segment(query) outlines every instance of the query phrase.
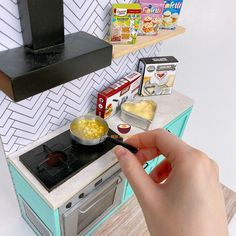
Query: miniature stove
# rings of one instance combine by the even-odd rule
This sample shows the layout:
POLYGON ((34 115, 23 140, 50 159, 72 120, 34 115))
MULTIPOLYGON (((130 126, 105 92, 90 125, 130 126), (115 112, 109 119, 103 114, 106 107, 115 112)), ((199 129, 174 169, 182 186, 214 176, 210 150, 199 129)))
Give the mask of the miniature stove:
MULTIPOLYGON (((102 143, 97 145, 91 146, 87 146, 79 144, 72 140, 69 130, 61 134, 48 141, 26 153, 20 156, 20 160, 27 168, 40 182, 49 192, 70 178, 88 165, 102 156, 110 150, 116 145, 106 140, 102 143)), ((109 129, 108 136, 115 136, 121 139, 121 137, 113 131, 109 129)))

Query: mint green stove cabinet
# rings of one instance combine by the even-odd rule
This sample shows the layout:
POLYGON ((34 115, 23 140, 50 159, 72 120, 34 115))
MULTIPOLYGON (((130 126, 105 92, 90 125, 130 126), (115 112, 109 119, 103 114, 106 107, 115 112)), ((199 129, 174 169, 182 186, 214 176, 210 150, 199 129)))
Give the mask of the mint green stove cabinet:
POLYGON ((191 112, 192 111, 192 107, 188 109, 167 125, 164 128, 173 134, 181 138, 182 138, 183 134, 184 131, 188 120, 191 112))
MULTIPOLYGON (((185 129, 185 128, 191 112, 192 111, 192 107, 191 107, 185 111, 168 124, 164 127, 167 130, 173 134, 181 138, 185 129)), ((146 171, 148 174, 165 158, 162 155, 148 162, 148 168, 147 166, 146 171)), ((133 194, 133 191, 130 185, 127 180, 126 185, 125 193, 124 195, 123 202, 127 201, 133 194)))
POLYGON ((50 236, 50 235, 57 236, 61 236, 60 224, 59 215, 58 209, 54 210, 50 208, 47 204, 35 191, 30 185, 21 175, 10 162, 9 166, 14 185, 16 193, 19 203, 22 215, 29 225, 30 225, 37 235, 50 236))
POLYGON ((68 199, 56 209, 51 208, 49 203, 42 198, 26 180, 24 176, 16 168, 13 162, 9 161, 9 167, 14 185, 20 208, 22 216, 31 227, 37 235, 48 236, 72 236, 79 235, 84 236, 90 235, 121 206, 124 192, 126 179, 120 168, 119 164, 117 163, 112 166, 107 170, 96 178, 85 187, 81 189, 74 195, 68 199))

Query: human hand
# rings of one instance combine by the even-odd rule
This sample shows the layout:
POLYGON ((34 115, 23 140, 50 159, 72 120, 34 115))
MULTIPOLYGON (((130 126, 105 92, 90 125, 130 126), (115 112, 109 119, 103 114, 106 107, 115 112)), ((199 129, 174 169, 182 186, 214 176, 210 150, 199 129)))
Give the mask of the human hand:
POLYGON ((126 141, 140 150, 134 155, 124 148, 119 145, 114 151, 120 163, 122 169, 132 187, 141 207, 143 211, 146 222, 151 235, 160 236, 223 236, 228 235, 226 216, 223 194, 220 186, 218 174, 218 168, 215 162, 207 157, 204 153, 188 145, 173 135, 162 129, 158 129, 133 136, 126 141), (146 162, 156 157, 161 154, 167 158, 159 164, 149 175, 144 171, 143 166, 146 162))

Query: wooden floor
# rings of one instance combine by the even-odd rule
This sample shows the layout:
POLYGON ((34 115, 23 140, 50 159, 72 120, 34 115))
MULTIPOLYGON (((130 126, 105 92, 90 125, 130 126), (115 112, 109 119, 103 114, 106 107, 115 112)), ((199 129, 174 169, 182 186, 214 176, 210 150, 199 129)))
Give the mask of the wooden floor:
MULTIPOLYGON (((143 215, 138 203, 135 197, 130 198, 116 213, 97 230, 93 235, 100 236, 145 236, 149 235, 143 215)), ((236 193, 226 187, 222 185, 222 187, 224 194, 228 221, 229 223, 236 212, 236 193)))

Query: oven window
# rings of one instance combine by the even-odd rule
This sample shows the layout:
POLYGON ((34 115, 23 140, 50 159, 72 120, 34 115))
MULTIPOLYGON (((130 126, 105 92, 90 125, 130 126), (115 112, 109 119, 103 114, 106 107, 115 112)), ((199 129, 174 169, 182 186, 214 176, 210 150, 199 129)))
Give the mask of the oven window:
POLYGON ((95 220, 103 213, 109 208, 113 205, 114 200, 116 192, 116 184, 112 184, 108 189, 106 189, 99 194, 95 199, 93 199, 82 206, 80 208, 78 211, 78 216, 77 235, 95 220))

